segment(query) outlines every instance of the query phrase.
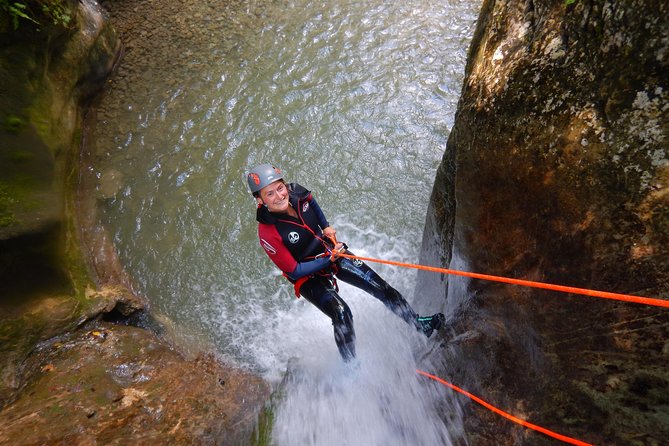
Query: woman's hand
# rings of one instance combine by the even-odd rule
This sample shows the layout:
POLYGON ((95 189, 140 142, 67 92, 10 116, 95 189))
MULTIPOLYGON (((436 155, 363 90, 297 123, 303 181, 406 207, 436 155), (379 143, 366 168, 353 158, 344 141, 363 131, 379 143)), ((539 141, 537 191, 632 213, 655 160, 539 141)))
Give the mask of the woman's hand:
POLYGON ((329 239, 334 243, 332 244, 336 244, 336 230, 331 226, 329 226, 324 229, 323 230, 323 235, 329 239))
POLYGON ((334 262, 339 259, 340 254, 344 252, 345 251, 345 247, 343 243, 336 243, 334 247, 331 252, 330 262, 334 262))

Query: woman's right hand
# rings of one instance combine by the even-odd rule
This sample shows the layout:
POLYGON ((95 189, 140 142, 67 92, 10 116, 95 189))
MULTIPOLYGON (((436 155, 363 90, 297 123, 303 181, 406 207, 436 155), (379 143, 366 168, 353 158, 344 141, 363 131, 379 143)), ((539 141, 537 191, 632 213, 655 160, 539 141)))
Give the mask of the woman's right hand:
POLYGON ((334 262, 339 259, 339 255, 345 251, 345 247, 343 243, 336 243, 334 247, 331 251, 330 261, 334 262))

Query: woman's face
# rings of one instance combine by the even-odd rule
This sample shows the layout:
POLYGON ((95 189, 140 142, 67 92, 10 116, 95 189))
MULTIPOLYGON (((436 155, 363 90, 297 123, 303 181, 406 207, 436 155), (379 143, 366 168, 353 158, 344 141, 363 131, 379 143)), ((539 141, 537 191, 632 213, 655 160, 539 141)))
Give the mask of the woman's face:
POLYGON ((270 212, 284 213, 288 212, 289 204, 289 194, 286 185, 280 180, 272 183, 260 190, 259 204, 265 204, 270 212))

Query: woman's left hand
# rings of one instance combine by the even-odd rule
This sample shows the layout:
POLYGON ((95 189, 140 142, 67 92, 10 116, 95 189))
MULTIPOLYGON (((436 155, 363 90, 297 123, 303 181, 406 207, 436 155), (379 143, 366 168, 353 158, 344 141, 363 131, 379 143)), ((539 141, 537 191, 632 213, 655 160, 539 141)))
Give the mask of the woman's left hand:
POLYGON ((331 226, 329 226, 324 229, 323 230, 323 235, 329 239, 334 243, 336 243, 336 230, 331 226))

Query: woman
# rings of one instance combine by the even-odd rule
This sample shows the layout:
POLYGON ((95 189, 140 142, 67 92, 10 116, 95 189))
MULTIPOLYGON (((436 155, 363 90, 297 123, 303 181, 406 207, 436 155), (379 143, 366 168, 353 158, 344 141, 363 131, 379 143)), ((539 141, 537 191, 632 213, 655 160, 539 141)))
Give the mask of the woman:
POLYGON ((261 246, 289 281, 294 284, 296 295, 304 297, 332 319, 335 341, 342 357, 346 362, 355 357, 355 337, 352 314, 347 304, 339 295, 336 280, 339 279, 363 290, 380 300, 388 308, 408 323, 413 325, 428 337, 443 324, 444 316, 440 313, 427 317, 419 317, 399 292, 386 283, 382 278, 363 262, 338 256, 342 251, 351 254, 342 243, 336 243, 336 230, 329 225, 322 211, 310 191, 296 183, 285 184, 281 171, 270 164, 262 164, 252 169, 247 176, 248 184, 257 202, 258 233, 261 246))

